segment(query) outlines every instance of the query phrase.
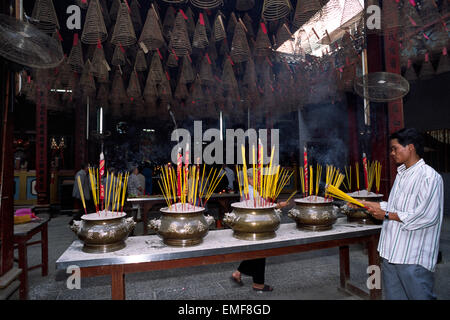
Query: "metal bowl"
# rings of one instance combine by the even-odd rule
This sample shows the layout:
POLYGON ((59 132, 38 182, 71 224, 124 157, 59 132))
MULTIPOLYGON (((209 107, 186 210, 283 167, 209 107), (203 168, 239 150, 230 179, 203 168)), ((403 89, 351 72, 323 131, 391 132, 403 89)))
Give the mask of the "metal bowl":
POLYGON ((126 218, 126 213, 123 212, 119 213, 107 213, 103 218, 101 213, 95 213, 84 215, 80 218, 83 220, 73 221, 71 228, 77 235, 80 240, 84 242, 83 251, 90 253, 103 253, 116 251, 126 247, 125 241, 128 237, 129 233, 133 230, 136 224, 132 218, 126 218))
POLYGON ((164 243, 170 246, 184 247, 197 245, 201 243, 208 232, 209 226, 215 221, 213 217, 204 215, 205 208, 199 208, 194 211, 184 212, 180 211, 174 212, 167 207, 160 209, 162 214, 160 218, 149 221, 148 227, 156 231, 158 235, 162 238, 164 243))
POLYGON ((281 210, 277 209, 275 204, 267 207, 247 207, 241 202, 231 204, 233 211, 230 213, 225 213, 223 221, 233 229, 233 237, 244 240, 259 240, 270 239, 276 237, 276 233, 281 221, 280 217, 281 215, 281 210))
POLYGON ((319 197, 318 201, 313 200, 310 202, 305 199, 294 199, 296 206, 289 211, 288 216, 295 221, 298 229, 305 229, 315 231, 320 231, 332 229, 332 225, 336 222, 338 208, 334 206, 332 201, 328 201, 321 197, 319 197))
MULTIPOLYGON (((347 215, 347 220, 350 222, 357 222, 363 224, 371 225, 376 224, 380 224, 383 222, 374 218, 368 213, 366 209, 362 208, 350 208, 346 206, 342 207, 342 212, 347 215)), ((382 200, 383 194, 378 194, 369 196, 365 195, 355 195, 355 192, 350 195, 357 200, 376 202, 381 202, 382 200)))

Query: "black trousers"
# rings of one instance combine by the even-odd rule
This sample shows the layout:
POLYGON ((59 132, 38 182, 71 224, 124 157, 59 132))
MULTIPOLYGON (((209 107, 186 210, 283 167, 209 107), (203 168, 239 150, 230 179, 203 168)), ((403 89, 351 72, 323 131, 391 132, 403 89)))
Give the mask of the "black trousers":
POLYGON ((265 269, 266 259, 264 258, 258 258, 260 259, 245 260, 241 262, 238 268, 238 271, 244 274, 253 278, 253 282, 257 284, 264 284, 265 282, 265 269))

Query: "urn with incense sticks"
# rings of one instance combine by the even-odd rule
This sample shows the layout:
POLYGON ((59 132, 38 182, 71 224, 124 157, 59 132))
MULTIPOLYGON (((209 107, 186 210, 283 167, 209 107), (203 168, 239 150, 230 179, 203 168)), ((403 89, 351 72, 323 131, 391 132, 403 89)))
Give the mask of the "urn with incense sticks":
POLYGON ((100 211, 98 213, 94 213, 83 215, 79 221, 73 221, 71 228, 77 235, 80 240, 84 243, 82 250, 88 253, 103 253, 116 251, 124 248, 126 245, 125 241, 130 233, 134 228, 136 224, 132 217, 126 219, 126 213, 122 212, 100 211))
POLYGON ((164 243, 170 246, 184 247, 197 245, 203 242, 203 238, 207 235, 210 225, 215 221, 213 217, 204 215, 205 208, 194 206, 184 203, 185 204, 179 203, 160 209, 162 214, 160 219, 154 219, 149 222, 148 227, 156 231, 158 235, 162 238, 164 243))
POLYGON ((281 221, 281 210, 276 209, 276 204, 265 205, 257 206, 253 205, 253 201, 243 201, 231 204, 233 211, 230 213, 225 213, 223 221, 233 229, 233 237, 244 240, 261 240, 270 239, 276 237, 276 233, 281 221))
MULTIPOLYGON (((366 209, 362 208, 350 208, 346 205, 341 208, 343 214, 347 215, 347 220, 350 222, 355 222, 363 224, 370 224, 368 225, 376 224, 380 224, 383 222, 374 218, 368 213, 366 209)), ((376 202, 381 202, 382 200, 383 194, 378 194, 373 192, 369 192, 366 190, 362 190, 349 193, 349 195, 357 200, 376 202)))
POLYGON ((337 220, 337 212, 338 208, 334 206, 332 200, 326 199, 322 197, 314 196, 310 196, 302 199, 295 199, 296 206, 289 211, 288 216, 295 221, 298 229, 303 229, 315 231, 331 230, 333 225, 337 220))

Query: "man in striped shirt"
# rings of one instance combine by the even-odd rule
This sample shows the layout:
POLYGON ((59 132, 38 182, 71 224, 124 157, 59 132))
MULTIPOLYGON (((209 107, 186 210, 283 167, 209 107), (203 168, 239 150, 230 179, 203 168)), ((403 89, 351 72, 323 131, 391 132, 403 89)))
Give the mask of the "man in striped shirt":
POLYGON ((398 165, 397 174, 387 202, 376 203, 372 202, 362 202, 376 219, 383 220, 383 224, 378 249, 382 262, 382 268, 383 288, 386 299, 418 299, 423 300, 436 298, 433 293, 434 273, 438 255, 440 234, 443 216, 443 179, 434 169, 427 165, 421 157, 423 153, 423 138, 417 130, 405 128, 391 135, 390 142, 391 156, 398 165))

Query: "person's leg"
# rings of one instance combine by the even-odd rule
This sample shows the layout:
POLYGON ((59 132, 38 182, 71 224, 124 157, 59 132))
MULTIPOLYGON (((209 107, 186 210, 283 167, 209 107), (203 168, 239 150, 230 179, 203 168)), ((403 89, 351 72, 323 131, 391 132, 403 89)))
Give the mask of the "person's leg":
POLYGON ((382 283, 384 295, 386 300, 407 300, 408 298, 406 294, 405 290, 399 277, 397 273, 397 269, 395 264, 390 264, 387 260, 383 258, 381 266, 382 274, 382 283))
POLYGON ((404 264, 406 265, 399 265, 398 269, 399 269, 398 273, 406 293, 408 299, 413 300, 433 300, 437 298, 433 293, 434 277, 434 273, 419 265, 404 264))

